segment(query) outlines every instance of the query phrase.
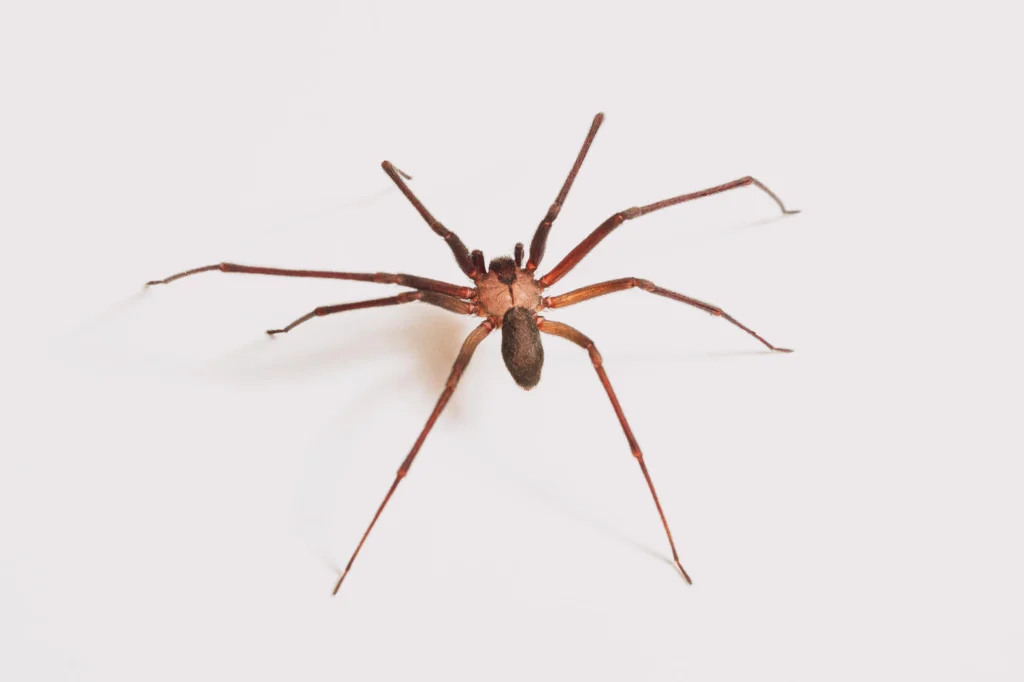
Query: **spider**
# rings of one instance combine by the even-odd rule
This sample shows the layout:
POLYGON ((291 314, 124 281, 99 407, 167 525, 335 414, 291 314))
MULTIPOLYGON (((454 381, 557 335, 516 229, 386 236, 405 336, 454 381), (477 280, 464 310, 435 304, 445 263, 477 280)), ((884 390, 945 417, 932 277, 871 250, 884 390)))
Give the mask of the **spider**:
POLYGON ((528 391, 539 383, 544 360, 541 333, 561 337, 586 350, 650 490, 665 531, 676 566, 687 583, 693 584, 680 559, 667 521, 641 451, 605 371, 601 355, 593 341, 574 327, 539 316, 540 311, 574 305, 594 298, 634 288, 681 302, 722 318, 754 337, 771 351, 789 353, 789 349, 777 347, 715 305, 658 286, 645 279, 629 277, 593 284, 560 295, 545 296, 545 290, 561 280, 610 233, 627 221, 673 205, 752 185, 771 196, 784 215, 800 212, 786 209, 779 197, 751 175, 727 183, 617 212, 597 227, 544 276, 534 276, 543 258, 549 232, 558 216, 605 115, 597 113, 563 186, 534 233, 525 267, 523 243, 515 244, 514 255, 495 258, 486 266, 482 250, 469 251, 460 238, 435 218, 402 179, 413 179, 386 160, 381 167, 436 234, 446 241, 463 273, 475 284, 472 288, 408 274, 364 273, 288 269, 221 263, 191 269, 145 285, 166 284, 184 277, 209 271, 294 277, 338 279, 401 285, 412 290, 390 297, 319 307, 279 329, 267 330, 271 336, 289 331, 312 318, 359 309, 422 302, 456 313, 484 318, 463 343, 439 399, 407 456, 402 462, 391 485, 332 591, 336 595, 384 508, 408 472, 426 438, 451 397, 478 345, 495 329, 501 329, 501 350, 505 365, 517 384, 528 391))

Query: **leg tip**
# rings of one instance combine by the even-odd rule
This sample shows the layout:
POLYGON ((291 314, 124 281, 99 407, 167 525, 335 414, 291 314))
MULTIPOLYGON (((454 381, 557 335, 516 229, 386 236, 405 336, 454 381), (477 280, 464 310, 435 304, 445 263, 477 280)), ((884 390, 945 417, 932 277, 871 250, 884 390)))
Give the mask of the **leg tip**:
POLYGON ((267 330, 266 333, 270 338, 274 338, 276 334, 282 333, 285 331, 281 329, 276 329, 278 330, 267 330))
POLYGON ((773 351, 781 353, 791 353, 795 352, 791 349, 785 348, 773 348, 773 351))
POLYGON ((337 595, 347 574, 347 570, 339 579, 334 588, 332 592, 332 597, 337 595))
POLYGON ((788 210, 784 209, 783 211, 783 215, 793 215, 801 213, 801 209, 788 210))

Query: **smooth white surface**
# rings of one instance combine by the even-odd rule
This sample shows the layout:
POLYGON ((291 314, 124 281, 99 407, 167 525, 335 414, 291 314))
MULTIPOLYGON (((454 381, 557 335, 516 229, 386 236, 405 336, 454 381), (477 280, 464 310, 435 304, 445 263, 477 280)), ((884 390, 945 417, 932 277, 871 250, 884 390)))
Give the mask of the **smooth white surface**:
POLYGON ((625 680, 1018 680, 1024 678, 1020 402, 1021 121, 1019 20, 990 2, 953 12, 930 3, 617 3, 616 8, 531 4, 204 2, 19 3, 0 15, 3 424, 0 461, 0 678, 7 680, 625 680), (209 273, 139 295, 142 281, 218 260, 297 267, 402 272, 461 281, 450 255, 378 168, 385 157, 416 176, 412 187, 441 220, 490 258, 530 240, 598 110, 608 117, 549 240, 547 268, 612 212, 753 173, 804 214, 780 221, 774 203, 752 188, 664 211, 624 225, 554 290, 632 274, 716 303, 794 355, 774 356, 721 320, 636 290, 551 314, 593 336, 645 454, 694 586, 679 579, 646 487, 584 352, 549 338, 543 382, 526 394, 504 372, 496 338, 487 339, 335 600, 329 591, 431 408, 471 321, 417 304, 316 320, 275 341, 261 334, 320 305, 392 294, 394 287, 209 273))

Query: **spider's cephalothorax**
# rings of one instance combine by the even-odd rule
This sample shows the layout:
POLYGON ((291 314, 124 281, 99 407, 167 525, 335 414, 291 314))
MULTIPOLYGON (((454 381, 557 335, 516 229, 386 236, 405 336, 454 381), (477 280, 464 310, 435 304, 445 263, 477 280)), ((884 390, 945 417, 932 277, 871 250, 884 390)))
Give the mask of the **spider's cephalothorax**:
POLYGON ((447 242, 461 271, 476 285, 469 287, 407 274, 365 273, 288 269, 223 263, 191 269, 147 284, 167 283, 192 274, 213 270, 278 276, 322 278, 396 284, 410 288, 395 296, 317 308, 282 328, 268 331, 272 335, 288 331, 314 317, 365 308, 395 305, 419 301, 461 314, 485 317, 484 321, 466 338, 435 408, 408 455, 404 459, 391 486, 337 582, 334 590, 336 594, 381 512, 410 467, 432 427, 452 395, 478 344, 496 328, 502 329, 501 351, 507 368, 520 386, 529 390, 539 382, 544 358, 540 333, 561 337, 585 349, 614 409, 632 453, 638 461, 666 532, 675 564, 689 583, 689 578, 680 561, 668 525, 639 446, 629 426, 603 366, 601 356, 592 340, 571 326, 539 317, 539 311, 573 305, 596 297, 636 288, 692 306, 724 319, 748 333, 772 351, 789 352, 786 348, 777 348, 717 306, 659 287, 644 278, 628 277, 594 284, 552 297, 543 296, 543 291, 563 278, 604 238, 625 222, 669 206, 751 185, 767 193, 785 214, 797 213, 786 209, 780 199, 759 181, 749 175, 717 186, 617 212, 596 228, 544 276, 534 277, 544 254, 548 235, 564 203, 584 159, 603 120, 603 114, 596 115, 567 179, 534 234, 525 266, 523 244, 516 244, 514 257, 495 258, 487 268, 481 250, 470 252, 460 238, 436 220, 402 180, 411 178, 385 160, 381 166, 432 229, 447 242))

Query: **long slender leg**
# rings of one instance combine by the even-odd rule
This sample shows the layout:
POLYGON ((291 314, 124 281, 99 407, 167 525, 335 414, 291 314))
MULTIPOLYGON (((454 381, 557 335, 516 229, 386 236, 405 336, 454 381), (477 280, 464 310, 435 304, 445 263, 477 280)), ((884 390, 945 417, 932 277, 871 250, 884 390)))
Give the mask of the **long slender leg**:
POLYGON ((276 334, 288 332, 295 327, 313 318, 347 311, 367 308, 388 306, 419 301, 437 306, 459 314, 473 314, 476 310, 474 304, 446 295, 423 291, 413 291, 400 294, 396 296, 344 304, 319 307, 297 319, 281 329, 268 330, 267 334, 272 336, 276 334))
POLYGON ((571 326, 538 317, 538 326, 540 331, 567 339, 587 350, 601 382, 604 387, 623 430, 633 455, 637 460, 645 478, 655 503, 669 541, 674 561, 688 583, 693 583, 680 562, 669 526, 643 458, 642 452, 632 432, 604 369, 602 358, 592 340, 571 326))
POLYGON ((405 476, 428 434, 453 393, 463 372, 480 342, 494 329, 494 323, 488 319, 476 328, 466 339, 453 366, 445 387, 424 427, 409 453, 398 470, 395 479, 352 555, 334 589, 333 594, 337 593, 367 538, 384 508, 395 491, 399 483, 405 476))
POLYGON ((746 176, 737 180, 700 191, 674 197, 640 207, 635 207, 616 213, 599 226, 567 255, 549 272, 539 280, 542 286, 547 287, 557 282, 576 266, 594 247, 620 225, 624 222, 661 209, 688 201, 709 196, 737 188, 753 185, 767 193, 778 205, 784 215, 799 213, 799 210, 787 210, 782 201, 766 186, 751 176, 746 176))
POLYGON ((720 308, 716 306, 682 294, 659 287, 647 280, 636 278, 624 278, 591 285, 558 296, 542 298, 542 305, 551 308, 564 308, 597 297, 629 289, 634 287, 690 305, 727 320, 752 336, 773 351, 789 353, 790 349, 774 346, 751 329, 744 325, 720 308))
POLYGON ((539 225, 531 242, 528 262, 525 269, 532 273, 537 269, 543 257, 549 232, 563 205, 584 159, 603 120, 604 114, 599 112, 593 119, 592 124, 574 163, 556 199, 539 225))
POLYGON ((219 263, 191 269, 170 276, 164 279, 148 281, 146 285, 166 284, 181 278, 205 272, 217 270, 222 272, 255 274, 307 278, 321 278, 359 281, 401 285, 418 289, 437 292, 460 298, 469 298, 474 294, 474 289, 432 279, 403 274, 377 273, 356 273, 310 270, 288 269, 243 265, 232 263, 219 263))
POLYGON ((456 261, 460 268, 470 279, 474 279, 481 274, 474 265, 471 255, 468 249, 458 236, 449 230, 433 216, 413 193, 401 177, 401 173, 390 162, 385 160, 382 164, 383 169, 426 221, 432 230, 446 241, 451 249, 456 261))

